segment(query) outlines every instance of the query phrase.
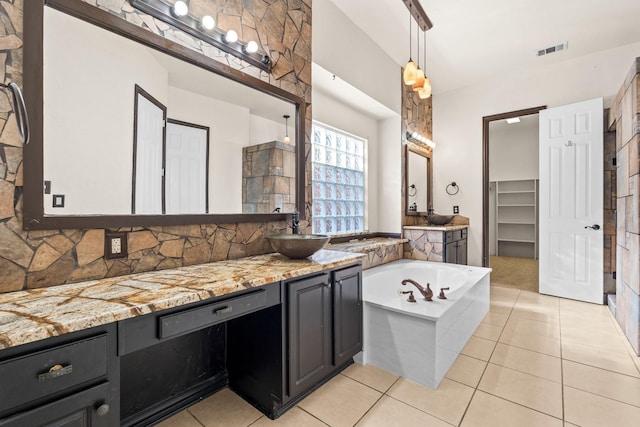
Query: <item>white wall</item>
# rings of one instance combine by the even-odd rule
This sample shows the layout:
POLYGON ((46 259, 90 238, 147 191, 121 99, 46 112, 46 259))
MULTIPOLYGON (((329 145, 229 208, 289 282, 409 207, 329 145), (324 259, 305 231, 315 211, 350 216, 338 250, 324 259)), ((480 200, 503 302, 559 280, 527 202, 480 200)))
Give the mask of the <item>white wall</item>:
POLYGON ((379 218, 378 231, 392 233, 401 233, 402 216, 404 207, 401 204, 401 187, 402 183, 401 164, 402 160, 401 153, 404 148, 401 140, 399 136, 401 133, 401 121, 399 116, 397 117, 378 121, 379 149, 379 159, 380 163, 378 167, 379 189, 379 198, 382 202, 379 208, 379 218))
POLYGON ((539 155, 538 150, 538 121, 532 121, 525 124, 521 123, 504 126, 495 126, 495 122, 490 123, 489 144, 489 181, 495 181, 539 179, 538 159, 539 155))
POLYGON ((542 105, 552 107, 599 97, 605 97, 605 106, 609 106, 622 83, 635 57, 640 56, 640 42, 596 53, 579 58, 513 75, 503 76, 475 86, 435 95, 433 99, 434 140, 437 144, 434 154, 434 207, 437 212, 450 213, 453 205, 459 205, 461 214, 470 217, 469 252, 469 264, 482 265, 482 117, 494 114, 542 105), (454 196, 446 195, 445 186, 455 180, 460 187, 459 193, 454 196))
POLYGON ((313 36, 312 53, 313 61, 392 110, 399 113, 401 108, 400 86, 400 67, 376 44, 330 1, 321 0, 313 3, 313 36))
POLYGON ((352 108, 317 90, 313 90, 312 94, 313 104, 313 116, 314 120, 360 137, 367 139, 367 157, 366 161, 368 166, 366 171, 367 187, 367 193, 365 201, 365 208, 367 212, 367 221, 366 228, 371 231, 378 231, 379 227, 380 196, 379 183, 379 170, 377 166, 379 162, 379 142, 377 120, 370 117, 352 108))
MULTIPOLYGON (((313 119, 326 124, 369 139, 368 164, 368 230, 373 231, 401 233, 401 155, 402 151, 401 134, 401 95, 400 67, 377 45, 330 1, 318 1, 313 4, 314 23, 313 28, 313 61, 326 70, 336 74, 339 78, 390 109, 397 116, 380 119, 346 106, 320 91, 312 90, 313 119)), ((362 110, 368 110, 364 104, 362 110)))

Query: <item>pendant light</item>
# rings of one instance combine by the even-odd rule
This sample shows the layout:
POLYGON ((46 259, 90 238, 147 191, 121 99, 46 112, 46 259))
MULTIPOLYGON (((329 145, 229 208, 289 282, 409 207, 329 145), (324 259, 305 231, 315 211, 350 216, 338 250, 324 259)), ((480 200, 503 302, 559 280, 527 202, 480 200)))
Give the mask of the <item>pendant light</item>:
POLYGON ((407 64, 405 65, 403 75, 403 80, 406 85, 411 85, 415 84, 417 75, 417 69, 416 64, 412 61, 411 56, 411 41, 412 35, 411 26, 411 22, 413 18, 411 12, 411 6, 410 9, 410 20, 409 24, 410 36, 410 41, 409 45, 410 49, 410 58, 407 64))
POLYGON ((417 48, 418 52, 418 61, 416 77, 416 81, 412 86, 413 91, 418 91, 422 89, 424 85, 425 81, 425 75, 424 71, 420 68, 420 52, 419 35, 419 31, 420 27, 418 25, 418 38, 417 36, 418 44, 417 48))
MULTIPOLYGON (((422 88, 419 89, 418 94, 420 99, 427 99, 431 96, 432 92, 431 84, 429 79, 425 74, 425 79, 422 88)), ((424 66, 426 71, 427 60, 426 53, 426 31, 422 34, 424 34, 424 66)))
POLYGON ((287 115, 283 115, 283 118, 285 118, 285 136, 283 142, 286 144, 291 144, 290 137, 289 139, 288 132, 288 118, 291 116, 287 115))

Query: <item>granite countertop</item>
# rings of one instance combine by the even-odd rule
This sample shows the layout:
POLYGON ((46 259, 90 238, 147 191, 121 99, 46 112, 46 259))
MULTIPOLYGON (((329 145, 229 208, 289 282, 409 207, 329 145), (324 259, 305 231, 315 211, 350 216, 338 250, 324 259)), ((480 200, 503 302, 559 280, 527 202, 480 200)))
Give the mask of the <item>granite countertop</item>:
POLYGON ((403 226, 404 229, 426 230, 441 231, 451 231, 465 229, 469 227, 468 225, 416 225, 414 226, 403 226))
POLYGON ((354 252, 365 251, 382 247, 396 245, 408 242, 409 239, 384 237, 377 237, 373 238, 349 241, 350 242, 331 244, 326 247, 332 249, 349 252, 354 252))
POLYGON ((308 259, 294 260, 278 254, 270 254, 184 267, 37 289, 0 294, 0 349, 19 345, 183 305, 229 294, 235 292, 354 263, 362 259, 364 255, 330 250, 321 250, 308 259))

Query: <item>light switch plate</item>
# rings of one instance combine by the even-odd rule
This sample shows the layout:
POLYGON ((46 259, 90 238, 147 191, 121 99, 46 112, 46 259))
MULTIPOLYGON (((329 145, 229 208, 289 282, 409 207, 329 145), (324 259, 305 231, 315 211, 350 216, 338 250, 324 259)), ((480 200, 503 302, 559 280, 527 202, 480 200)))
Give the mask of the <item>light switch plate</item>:
POLYGON ((53 202, 52 204, 53 208, 59 208, 64 207, 65 203, 65 195, 55 194, 52 197, 53 202))
POLYGON ((127 252, 127 232, 115 232, 105 231, 105 259, 127 258, 127 252))

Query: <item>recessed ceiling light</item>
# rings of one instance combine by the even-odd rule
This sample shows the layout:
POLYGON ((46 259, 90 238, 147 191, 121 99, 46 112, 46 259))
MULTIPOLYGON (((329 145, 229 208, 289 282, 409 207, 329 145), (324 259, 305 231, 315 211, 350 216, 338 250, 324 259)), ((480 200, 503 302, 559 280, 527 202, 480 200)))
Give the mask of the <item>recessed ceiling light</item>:
POLYGON ((520 118, 518 117, 515 117, 511 118, 507 118, 506 121, 509 124, 519 123, 520 122, 520 118))

